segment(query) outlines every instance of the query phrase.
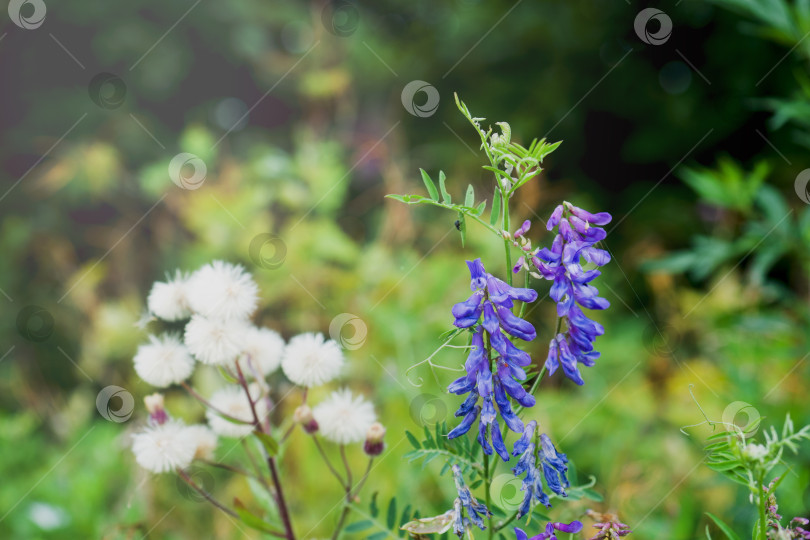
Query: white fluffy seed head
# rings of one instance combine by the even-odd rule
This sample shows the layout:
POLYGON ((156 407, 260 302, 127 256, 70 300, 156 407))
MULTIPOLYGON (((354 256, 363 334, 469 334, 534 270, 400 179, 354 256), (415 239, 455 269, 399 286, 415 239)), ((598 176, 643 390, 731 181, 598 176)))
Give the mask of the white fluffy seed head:
POLYGON ((143 431, 133 435, 132 449, 137 463, 145 469, 155 473, 171 472, 177 468, 186 468, 191 464, 196 450, 195 444, 185 425, 178 421, 169 421, 160 425, 147 428, 143 431))
POLYGON ((305 333, 292 338, 284 350, 281 362, 282 370, 289 380, 298 385, 305 387, 312 387, 321 385, 332 380, 338 376, 344 363, 343 353, 339 345, 333 340, 325 340, 323 334, 305 333))
POLYGON ((313 415, 318 424, 320 432, 326 439, 339 444, 348 444, 364 441, 369 429, 376 419, 376 415, 372 404, 360 396, 354 397, 349 390, 345 389, 333 393, 313 409, 313 415))
POLYGON ((251 326, 245 329, 242 338, 242 370, 246 376, 253 376, 253 372, 248 363, 258 371, 260 375, 266 376, 273 372, 279 367, 285 344, 283 338, 276 331, 266 328, 259 328, 251 326))
POLYGON ((258 287, 249 273, 240 265, 236 265, 221 261, 213 261, 193 273, 188 282, 189 302, 192 311, 208 318, 235 320, 245 320, 253 314, 258 304, 258 287))
POLYGON ((201 362, 206 364, 223 365, 234 361, 240 353, 242 348, 242 341, 245 329, 245 324, 238 321, 219 319, 211 319, 198 315, 194 315, 186 326, 184 336, 185 344, 191 354, 201 362))
POLYGON ((134 367, 137 374, 142 380, 156 387, 162 388, 185 381, 191 374, 194 368, 194 361, 189 352, 176 334, 166 334, 159 337, 150 335, 148 343, 140 345, 134 357, 134 367))
POLYGON ((188 277, 184 275, 178 270, 175 275, 175 277, 164 282, 155 282, 152 287, 147 299, 147 305, 150 313, 159 318, 168 321, 176 321, 188 318, 191 314, 189 303, 188 290, 188 277))
MULTIPOLYGON (((209 425, 213 432, 220 436, 236 438, 247 436, 254 430, 252 425, 236 423, 219 415, 216 411, 220 411, 231 417, 247 422, 253 422, 254 420, 249 401, 242 387, 235 385, 217 390, 208 401, 215 410, 209 409, 205 412, 209 425)), ((257 414, 260 421, 264 419, 268 413, 268 407, 265 399, 259 399, 261 395, 259 388, 256 384, 250 384, 251 397, 255 400, 259 400, 255 405, 257 414)))
POLYGON ((205 425, 198 424, 186 427, 187 434, 193 442, 195 449, 194 459, 205 459, 209 460, 213 459, 215 450, 217 446, 218 440, 217 435, 205 425))

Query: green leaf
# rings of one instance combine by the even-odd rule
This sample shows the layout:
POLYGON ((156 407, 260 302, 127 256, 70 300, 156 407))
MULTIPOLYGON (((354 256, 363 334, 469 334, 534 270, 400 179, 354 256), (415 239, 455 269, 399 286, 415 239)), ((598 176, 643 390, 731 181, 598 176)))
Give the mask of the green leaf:
POLYGON ((739 536, 727 525, 721 520, 712 514, 707 512, 706 514, 713 520, 718 527, 726 536, 730 540, 741 540, 739 536))
POLYGON ((452 199, 449 193, 447 192, 445 184, 446 178, 444 171, 440 171, 439 174, 440 192, 441 190, 442 198, 443 202, 447 204, 451 204, 452 199))
POLYGON ((464 206, 472 208, 474 204, 475 196, 473 185, 469 184, 467 189, 465 197, 465 201, 464 206))
POLYGON ((363 520, 361 521, 355 522, 345 527, 344 532, 348 533, 353 532, 357 532, 365 530, 373 526, 375 524, 370 520, 363 520))
POLYGON ((462 246, 464 246, 466 238, 466 221, 465 216, 462 212, 458 212, 458 222, 457 227, 459 231, 461 236, 462 246))
POLYGON ((395 497, 391 499, 388 507, 386 524, 390 530, 395 526, 396 522, 396 499, 395 497))
POLYGON ((278 452, 279 447, 277 441, 270 435, 264 432, 254 431, 253 435, 257 437, 264 447, 267 452, 269 456, 275 456, 278 452))
POLYGON ((389 536, 390 534, 389 532, 385 531, 381 531, 370 535, 365 539, 368 540, 380 540, 389 536))
POLYGON ((234 509, 242 522, 252 528, 263 532, 270 533, 278 532, 273 529, 272 526, 251 512, 238 498, 234 498, 234 509))
POLYGON ((379 513, 379 509, 377 505, 377 502, 378 492, 374 492, 371 498, 371 501, 369 506, 369 510, 372 516, 372 517, 376 518, 377 517, 379 513))
POLYGON ((473 214, 480 217, 483 213, 485 211, 486 205, 486 200, 480 203, 475 209, 474 213, 473 214))
POLYGON ((493 201, 491 210, 490 223, 493 227, 498 223, 500 215, 501 199, 501 194, 500 190, 497 186, 494 191, 493 201))
POLYGON ((418 441, 414 435, 408 431, 406 431, 406 435, 408 439, 412 446, 416 449, 420 449, 421 447, 420 443, 418 441))
POLYGON ((435 185, 425 170, 420 168, 420 172, 424 183, 427 189, 431 199, 438 202, 439 200, 439 194, 435 185))

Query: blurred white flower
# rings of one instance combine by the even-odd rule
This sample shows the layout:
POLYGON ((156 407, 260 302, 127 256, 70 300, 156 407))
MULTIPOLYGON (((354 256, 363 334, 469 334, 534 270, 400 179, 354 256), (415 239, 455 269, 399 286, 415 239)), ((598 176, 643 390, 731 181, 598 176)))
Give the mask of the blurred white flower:
POLYGON ((188 318, 191 314, 188 296, 188 277, 184 275, 178 270, 175 275, 174 279, 170 279, 165 282, 155 282, 152 287, 147 300, 148 309, 150 313, 159 318, 168 321, 175 321, 188 318))
POLYGON ((768 455, 769 451, 766 447, 760 444, 754 443, 746 444, 743 450, 743 455, 750 460, 755 461, 761 461, 768 455))
POLYGON ((216 434, 205 425, 197 424, 185 428, 187 433, 194 445, 195 449, 194 459, 213 459, 218 440, 216 434))
POLYGON ((177 468, 186 468, 191 464, 196 449, 195 444, 186 427, 180 421, 168 421, 160 425, 147 428, 143 431, 133 435, 133 442, 132 449, 137 463, 145 469, 155 473, 171 472, 177 468))
POLYGON ((360 396, 354 397, 349 390, 344 389, 333 393, 313 409, 313 415, 318 425, 320 433, 328 440, 341 444, 355 443, 364 441, 368 431, 377 418, 372 404, 360 396))
POLYGON ((245 324, 241 322, 218 319, 211 319, 198 315, 194 315, 186 326, 184 338, 186 346, 192 355, 202 363, 220 365, 232 362, 237 358, 242 348, 242 341, 245 329, 245 324))
POLYGON ((292 338, 284 350, 281 362, 282 370, 289 380, 298 385, 305 387, 318 386, 330 381, 337 377, 344 363, 343 353, 339 345, 334 340, 325 340, 323 334, 305 333, 292 338))
MULTIPOLYGON (((208 401, 215 410, 209 409, 205 412, 209 425, 213 432, 220 436, 237 438, 249 435, 253 430, 253 425, 235 423, 228 419, 221 417, 216 411, 220 411, 231 417, 247 422, 253 422, 254 420, 249 401, 242 387, 235 385, 217 390, 208 401)), ((255 405, 257 414, 260 421, 264 419, 268 413, 268 408, 265 400, 261 399, 255 405)), ((258 399, 261 393, 257 385, 253 384, 249 386, 252 399, 258 399)))
POLYGON ((188 282, 189 301, 192 311, 208 318, 245 320, 252 315, 258 305, 258 287, 249 273, 240 265, 235 265, 221 261, 213 261, 193 273, 188 282))
POLYGON ((251 327, 246 328, 242 337, 242 357, 246 360, 241 364, 245 376, 253 376, 253 371, 245 363, 249 362, 262 375, 268 375, 279 367, 285 344, 283 339, 276 331, 266 328, 251 327))
POLYGON ((166 334, 159 337, 150 334, 148 343, 140 345, 134 357, 134 369, 140 378, 151 385, 161 388, 184 381, 190 376, 194 368, 194 361, 189 352, 178 336, 171 334, 166 334))

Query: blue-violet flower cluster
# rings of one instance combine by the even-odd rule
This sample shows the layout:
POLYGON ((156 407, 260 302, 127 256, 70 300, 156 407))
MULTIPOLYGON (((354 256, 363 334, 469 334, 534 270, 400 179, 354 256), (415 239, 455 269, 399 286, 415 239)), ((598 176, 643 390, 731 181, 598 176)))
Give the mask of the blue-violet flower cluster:
POLYGON ((544 532, 538 535, 530 537, 522 530, 518 528, 513 529, 516 535, 516 540, 558 540, 555 531, 574 533, 581 531, 583 527, 582 523, 576 520, 569 523, 553 522, 547 523, 544 532))
POLYGON ((515 476, 526 473, 521 489, 525 494, 524 499, 518 509, 518 519, 528 513, 534 500, 547 507, 551 506, 549 498, 543 490, 543 476, 549 489, 559 496, 567 496, 565 489, 570 485, 567 478, 568 460, 565 454, 559 453, 547 435, 542 433, 539 437, 540 449, 537 453, 535 434, 537 423, 533 420, 527 423, 522 435, 514 445, 513 455, 520 456, 517 465, 512 469, 515 476), (542 477, 538 465, 542 468, 542 477))
POLYGON ((466 301, 456 304, 452 309, 455 327, 473 329, 470 353, 465 364, 466 374, 449 385, 448 390, 456 395, 469 394, 458 410, 455 416, 463 416, 462 422, 447 435, 452 438, 465 434, 479 416, 479 431, 477 439, 486 454, 491 456, 493 448, 504 461, 509 461, 509 453, 505 447, 495 408, 496 403, 503 422, 513 431, 519 433, 523 431, 523 424, 512 409, 508 395, 524 407, 532 407, 535 403, 534 397, 527 393, 519 381, 524 381, 527 376, 523 368, 531 363, 530 355, 514 345, 508 336, 530 341, 536 338, 535 328, 529 323, 513 314, 513 301, 530 302, 536 300, 537 294, 533 289, 513 287, 486 272, 480 258, 467 262, 471 277, 471 288, 473 293, 466 301), (496 352, 494 374, 490 358, 489 347, 496 352), (488 440, 488 432, 491 425, 492 447, 488 440), (482 403, 478 404, 480 396, 482 403))
MULTIPOLYGON (((566 323, 565 331, 557 333, 550 342, 548 355, 545 365, 551 376, 561 365, 565 375, 579 385, 584 384, 578 365, 592 366, 600 353, 594 350, 593 341, 605 332, 603 326, 588 318, 581 309, 604 310, 610 305, 607 300, 598 296, 599 292, 590 282, 602 273, 596 269, 583 270, 583 261, 601 267, 610 261, 609 252, 594 246, 606 237, 605 230, 599 227, 611 222, 611 215, 605 212, 593 214, 566 202, 555 208, 547 223, 547 230, 557 229, 557 234, 550 248, 539 249, 520 260, 513 270, 517 272, 529 260, 543 278, 554 281, 549 295, 557 304, 557 313, 566 323)), ((528 228, 524 225, 518 232, 522 236, 528 228)))
POLYGON ((483 531, 486 527, 483 520, 492 514, 485 505, 477 501, 466 485, 458 465, 453 465, 452 470, 455 484, 458 495, 454 502, 454 506, 452 512, 452 520, 454 533, 461 537, 464 533, 471 523, 477 526, 483 531), (465 510, 467 514, 467 518, 463 514, 465 510))

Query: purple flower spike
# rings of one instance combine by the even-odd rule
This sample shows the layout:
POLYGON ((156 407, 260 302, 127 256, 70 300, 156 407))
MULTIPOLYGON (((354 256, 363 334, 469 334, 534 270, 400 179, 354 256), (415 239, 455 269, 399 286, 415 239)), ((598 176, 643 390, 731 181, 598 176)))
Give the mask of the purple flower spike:
MULTIPOLYGON (((523 432, 523 423, 513 411, 510 397, 524 407, 532 407, 536 400, 524 390, 520 382, 526 379, 525 367, 531 364, 531 356, 514 345, 509 337, 530 341, 536 339, 536 331, 531 323, 513 314, 514 301, 531 302, 538 297, 533 289, 513 287, 486 272, 480 259, 466 262, 470 271, 472 296, 452 307, 455 327, 472 329, 472 340, 465 366, 466 375, 449 384, 448 391, 458 395, 469 394, 454 415, 463 419, 447 436, 451 439, 467 433, 478 418, 477 441, 488 456, 495 452, 505 461, 509 461, 509 453, 504 444, 499 417, 508 428, 517 432, 523 432), (491 359, 484 338, 490 347, 499 355, 491 359)), ((521 229, 528 229, 528 220, 521 229)))
POLYGON ((555 531, 570 533, 575 533, 581 531, 583 526, 581 522, 577 521, 573 521, 569 523, 555 522, 548 522, 544 532, 530 538, 527 535, 523 530, 516 528, 514 530, 517 540, 558 540, 558 538, 555 534, 555 531))
POLYGON ((539 249, 527 256, 543 278, 552 281, 550 296, 557 304, 558 317, 564 319, 566 329, 551 340, 545 366, 551 376, 561 364, 566 376, 578 384, 584 384, 578 365, 592 366, 599 353, 594 351, 593 343, 596 337, 605 333, 603 328, 583 315, 580 307, 593 310, 606 310, 611 304, 599 295, 599 291, 590 283, 602 273, 596 268, 584 269, 581 265, 589 263, 597 267, 607 264, 611 258, 609 252, 594 246, 605 238, 606 232, 598 226, 610 223, 611 215, 604 212, 593 214, 566 202, 556 207, 547 223, 549 231, 557 226, 557 233, 551 247, 539 249))

